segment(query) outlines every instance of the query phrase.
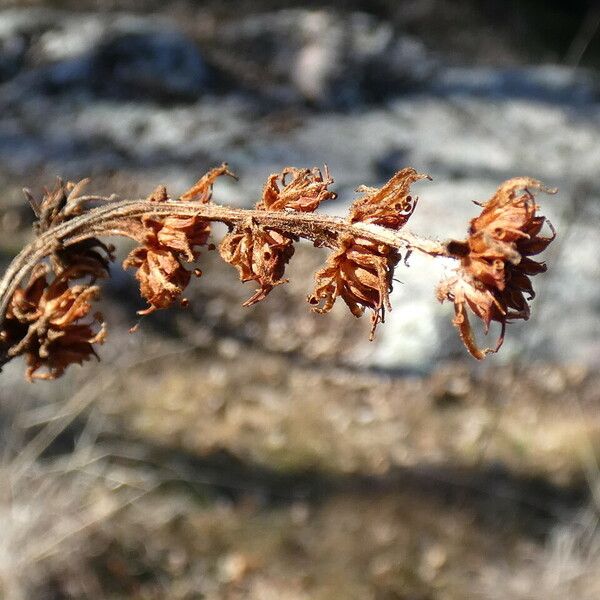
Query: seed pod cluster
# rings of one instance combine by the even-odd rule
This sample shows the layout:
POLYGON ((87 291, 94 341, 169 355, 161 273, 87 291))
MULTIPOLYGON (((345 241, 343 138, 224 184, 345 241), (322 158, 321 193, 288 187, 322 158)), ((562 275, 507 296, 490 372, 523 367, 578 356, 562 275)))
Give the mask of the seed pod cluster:
POLYGON ((454 303, 454 322, 468 351, 478 360, 500 348, 508 321, 528 319, 533 291, 531 277, 545 271, 547 265, 532 258, 547 248, 556 235, 544 216, 540 216, 533 192, 546 189, 537 180, 522 177, 506 181, 482 207, 481 213, 470 221, 467 238, 441 243, 415 236, 404 229, 418 203, 410 187, 427 176, 411 168, 402 169, 380 188, 361 186, 345 220, 317 213, 322 202, 336 199, 328 169, 288 167, 269 176, 254 209, 227 208, 213 202, 213 185, 221 176, 233 175, 225 163, 207 172, 193 187, 173 200, 163 185, 143 200, 123 200, 83 194, 88 179, 76 183, 59 181, 37 201, 29 191, 24 192, 34 211, 36 240, 13 261, 0 282, 0 366, 17 355, 26 357, 28 379, 51 379, 61 376, 69 365, 82 363, 96 355, 95 345, 102 343, 107 335, 101 314, 92 311, 100 290, 96 282, 108 276, 115 249, 98 238, 103 235, 123 235, 138 243, 123 261, 124 268, 133 268, 147 307, 137 312, 142 316, 186 301, 182 296, 193 274, 202 275, 197 266, 202 248, 216 249, 210 241, 212 221, 220 221, 230 228, 218 247, 221 257, 237 270, 242 282, 254 282, 258 287, 244 305, 249 306, 265 299, 274 288, 286 282, 285 269, 294 253, 294 246, 302 237, 331 250, 324 266, 315 273, 315 286, 307 301, 314 312, 328 313, 340 297, 356 318, 368 311, 371 316, 371 338, 391 307, 390 297, 395 269, 413 250, 458 261, 455 271, 437 286, 437 299, 454 303), (479 348, 468 317, 469 311, 482 320, 486 334, 491 322, 499 322, 502 331, 494 348, 479 348), (548 237, 540 234, 546 223, 553 232, 548 237))

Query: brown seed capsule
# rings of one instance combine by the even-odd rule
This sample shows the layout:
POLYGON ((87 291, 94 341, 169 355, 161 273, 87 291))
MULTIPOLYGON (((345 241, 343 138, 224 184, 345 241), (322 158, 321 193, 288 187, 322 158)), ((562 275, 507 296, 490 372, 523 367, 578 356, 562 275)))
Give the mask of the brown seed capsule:
MULTIPOLYGON (((251 221, 237 228, 224 237, 219 248, 222 258, 238 270, 241 282, 256 281, 260 288, 242 305, 249 306, 264 299, 273 288, 288 281, 283 278, 286 266, 294 252, 295 236, 275 228, 259 226, 251 221)), ((337 197, 328 188, 333 182, 326 166, 323 173, 318 169, 299 169, 287 166, 281 173, 270 175, 264 188, 261 200, 256 205, 256 209, 263 211, 284 211, 313 212, 322 201, 337 197)))
POLYGON ((468 239, 463 242, 453 241, 446 246, 460 259, 460 265, 453 276, 439 284, 437 294, 439 301, 449 300, 455 304, 455 324, 466 347, 475 358, 482 359, 486 354, 497 351, 502 344, 507 322, 520 319, 527 320, 530 314, 529 302, 535 296, 530 277, 546 270, 545 264, 528 258, 541 252, 551 243, 555 236, 552 226, 543 216, 536 216, 537 206, 532 190, 555 191, 545 189, 540 182, 529 178, 514 178, 502 184, 491 199, 483 205, 483 210, 479 216, 471 220, 468 239), (501 333, 494 348, 480 349, 476 344, 467 313, 467 308, 483 321, 486 334, 492 321, 500 323, 501 333), (549 237, 539 236, 540 231, 547 222, 553 234, 549 237))
MULTIPOLYGON (((400 257, 396 248, 344 234, 339 240, 338 247, 329 257, 325 266, 315 274, 316 284, 313 294, 308 296, 308 301, 315 312, 325 313, 330 311, 339 296, 345 301, 353 315, 360 318, 366 309, 370 309, 372 324, 369 338, 373 339, 377 325, 384 320, 386 310, 391 311, 389 295, 392 289, 393 274, 400 257)), ((398 172, 381 188, 369 188, 362 186, 356 190, 365 193, 351 207, 349 219, 351 223, 370 223, 397 230, 405 225, 415 208, 417 199, 409 194, 411 184, 428 176, 418 173, 414 169, 408 168, 398 172)))
POLYGON ((12 344, 9 350, 10 357, 25 355, 28 364, 27 377, 31 379, 54 379, 61 376, 70 364, 80 364, 96 355, 93 345, 97 343, 103 343, 106 334, 101 314, 96 313, 88 323, 81 321, 90 313, 92 306, 91 302, 99 296, 98 286, 80 285, 69 286, 71 273, 65 272, 48 285, 47 278, 49 268, 45 265, 38 265, 33 271, 26 287, 17 289, 8 308, 4 325, 4 338, 12 344))

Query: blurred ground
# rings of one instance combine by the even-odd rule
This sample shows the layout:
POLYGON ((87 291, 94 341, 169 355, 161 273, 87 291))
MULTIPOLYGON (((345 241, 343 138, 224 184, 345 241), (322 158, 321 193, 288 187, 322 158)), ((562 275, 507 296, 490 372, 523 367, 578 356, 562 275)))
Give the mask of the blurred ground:
POLYGON ((0 204, 1 248, 5 265, 29 235, 30 216, 19 191, 24 184, 36 191, 58 174, 72 179, 93 176, 95 189, 124 196, 145 195, 160 182, 177 194, 209 167, 227 159, 241 181, 218 183, 216 200, 248 206, 256 200, 266 176, 286 165, 329 164, 341 198, 323 209, 343 215, 358 184, 378 185, 405 164, 431 174, 434 181, 417 184, 420 201, 411 229, 434 236, 461 235, 476 210, 470 200, 485 200, 504 178, 528 174, 560 189, 560 195, 540 199, 560 236, 547 255, 550 271, 538 279, 530 323, 510 326, 504 352, 479 366, 466 358, 450 322, 449 309, 436 304, 432 288, 442 273, 417 256, 399 271, 391 315, 373 344, 367 342, 368 323, 354 320, 340 305, 326 318, 308 313, 304 300, 323 253, 301 246, 289 269, 290 283, 275 290, 264 304, 245 310, 239 304, 252 293, 212 252, 202 257, 204 276, 192 285, 189 308, 145 318, 135 336, 127 333, 141 304, 132 276, 115 269, 103 302, 111 333, 100 363, 73 370, 62 382, 23 384, 21 363, 4 369, 0 391, 0 593, 9 600, 88 598, 326 599, 599 598, 600 590, 596 505, 600 435, 599 388, 600 340, 599 148, 598 41, 593 35, 598 13, 579 4, 433 2, 350 2, 328 7, 314 3, 54 2, 3 3, 0 12, 0 204))

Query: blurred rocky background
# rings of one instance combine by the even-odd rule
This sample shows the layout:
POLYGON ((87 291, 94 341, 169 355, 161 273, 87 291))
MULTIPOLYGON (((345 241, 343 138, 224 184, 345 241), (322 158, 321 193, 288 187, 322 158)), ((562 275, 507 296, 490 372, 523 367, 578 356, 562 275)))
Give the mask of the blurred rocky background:
POLYGON ((189 289, 190 306, 145 318, 134 335, 128 333, 142 304, 132 275, 115 267, 102 304, 111 329, 99 363, 76 367, 60 382, 25 384, 22 363, 9 364, 0 375, 0 596, 8 600, 127 599, 382 600, 485 599, 595 599, 600 597, 599 473, 600 439, 600 77, 600 6, 588 2, 392 0, 324 2, 59 1, 0 2, 0 251, 4 266, 30 236, 31 216, 20 188, 40 189, 58 175, 74 180, 90 176, 96 191, 143 197, 162 182, 176 195, 225 159, 241 180, 216 183, 216 201, 244 206, 255 203, 268 174, 287 166, 329 165, 340 197, 322 210, 344 215, 358 185, 378 185, 407 164, 434 178, 414 186, 421 200, 409 227, 433 237, 458 236, 502 180, 519 175, 534 176, 561 193, 539 199, 560 236, 545 255, 550 270, 535 281, 537 293, 529 323, 510 326, 503 352, 478 365, 464 353, 451 324, 451 308, 437 304, 432 289, 445 268, 416 256, 398 270, 392 312, 370 344, 366 319, 357 322, 341 305, 327 317, 311 314, 304 301, 324 252, 302 245, 289 268, 290 283, 250 310, 240 306, 254 288, 238 283, 236 273, 209 251, 202 257, 204 276, 189 289))

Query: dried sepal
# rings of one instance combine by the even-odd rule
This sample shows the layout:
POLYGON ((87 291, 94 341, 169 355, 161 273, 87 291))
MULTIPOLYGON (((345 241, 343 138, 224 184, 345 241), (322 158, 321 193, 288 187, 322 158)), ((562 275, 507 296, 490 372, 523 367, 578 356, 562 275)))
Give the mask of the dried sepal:
POLYGON ((256 208, 260 210, 278 211, 289 210, 300 212, 313 212, 323 201, 336 198, 336 194, 327 188, 334 183, 326 165, 323 172, 317 168, 310 169, 306 168, 302 169, 287 167, 280 172, 269 176, 264 188, 261 200, 257 203, 256 208))
POLYGON ((242 282, 255 281, 260 285, 257 290, 249 299, 244 302, 242 306, 249 306, 263 300, 273 288, 288 281, 283 278, 286 265, 294 254, 293 238, 288 235, 269 228, 263 228, 250 223, 242 230, 231 232, 224 237, 219 247, 220 254, 225 261, 237 269, 242 282))
POLYGON ((36 200, 28 188, 23 191, 37 218, 34 228, 37 234, 41 233, 69 219, 82 213, 84 208, 84 202, 82 198, 82 193, 85 187, 90 183, 90 179, 86 178, 76 183, 70 181, 65 183, 58 177, 55 186, 52 190, 45 188, 41 200, 36 200))
POLYGON ((532 189, 553 193, 536 180, 528 178, 516 178, 507 181, 500 186, 492 198, 484 204, 481 214, 470 222, 468 238, 464 241, 451 241, 447 246, 450 253, 460 259, 460 265, 453 276, 439 284, 437 294, 439 301, 451 300, 455 306, 454 324, 458 327, 461 338, 468 350, 475 358, 480 359, 500 348, 503 342, 506 324, 512 320, 528 320, 530 313, 529 301, 535 296, 530 277, 546 270, 545 264, 529 258, 542 252, 555 239, 555 232, 545 217, 535 215, 538 209, 532 189), (483 321, 485 334, 489 329, 492 320, 501 324, 501 333, 494 348, 480 349, 476 344, 467 314, 467 308, 483 321), (539 235, 546 222, 552 231, 551 237, 539 235))
POLYGON ((66 271, 48 284, 49 266, 40 264, 35 267, 26 286, 17 289, 10 302, 1 336, 4 343, 10 345, 8 355, 12 357, 25 354, 28 366, 27 379, 54 379, 61 376, 69 365, 83 363, 96 354, 93 345, 104 341, 106 333, 101 315, 97 314, 90 321, 82 322, 92 309, 92 303, 99 295, 99 287, 87 285, 69 285, 74 273, 66 271))
POLYGON ((325 266, 315 274, 316 282, 314 293, 307 298, 315 312, 326 313, 330 311, 338 297, 342 298, 354 316, 361 317, 366 309, 370 309, 372 326, 369 339, 373 339, 377 325, 385 320, 385 311, 391 311, 389 296, 392 289, 392 281, 394 268, 400 259, 396 249, 382 244, 376 245, 367 240, 344 235, 340 241, 338 249, 330 255, 325 266))
POLYGON ((71 273, 71 278, 76 279, 87 277, 92 281, 109 277, 109 265, 114 259, 114 246, 106 244, 96 238, 89 238, 65 247, 59 246, 50 257, 52 268, 55 274, 59 276, 68 271, 71 273))
POLYGON ((198 257, 199 253, 198 248, 207 244, 211 231, 209 222, 197 216, 184 217, 174 216, 166 216, 161 218, 149 217, 143 217, 141 221, 142 229, 137 235, 143 237, 145 245, 171 251, 179 258, 188 262, 194 262, 198 257))
POLYGON ((196 216, 184 218, 170 216, 164 218, 161 229, 157 234, 158 243, 162 246, 167 247, 184 256, 189 263, 196 260, 198 256, 197 248, 207 244, 211 230, 210 223, 196 216))
MULTIPOLYGON (((156 236, 156 246, 173 251, 179 258, 192 262, 198 258, 197 248, 206 244, 210 235, 210 223, 197 216, 183 217, 172 215, 164 217, 143 219, 143 223, 147 230, 150 237, 156 236)), ((228 164, 224 163, 218 167, 212 169, 207 173, 191 188, 180 196, 180 200, 197 202, 201 204, 205 204, 211 201, 214 183, 218 177, 225 175, 236 178, 234 174, 228 170, 228 164)), ((164 186, 159 186, 153 194, 152 199, 160 202, 168 200, 168 195, 164 186)))
POLYGON ((410 194, 410 188, 412 184, 421 179, 430 179, 429 175, 418 173, 414 168, 405 168, 398 172, 381 188, 374 188, 361 185, 356 191, 365 194, 354 202, 350 210, 350 222, 354 223, 358 222, 371 223, 397 230, 404 226, 416 208, 417 198, 410 194))
POLYGON ((497 352, 503 343, 506 320, 506 311, 491 291, 477 280, 463 273, 443 281, 438 286, 436 293, 439 301, 451 300, 454 304, 455 316, 452 323, 457 327, 461 339, 470 354, 479 360, 483 359, 487 354, 497 352), (496 321, 501 324, 502 330, 494 348, 478 348, 469 319, 467 308, 483 321, 485 333, 489 332, 490 321, 496 321))
POLYGON ((170 199, 166 186, 163 184, 159 184, 151 193, 147 198, 148 201, 155 202, 159 203, 166 202, 170 199))
POLYGON ((225 175, 229 176, 237 180, 237 176, 229 170, 227 163, 223 163, 219 166, 212 169, 198 180, 192 187, 180 196, 180 200, 185 201, 194 201, 205 204, 211 201, 213 188, 214 183, 218 177, 225 175))

